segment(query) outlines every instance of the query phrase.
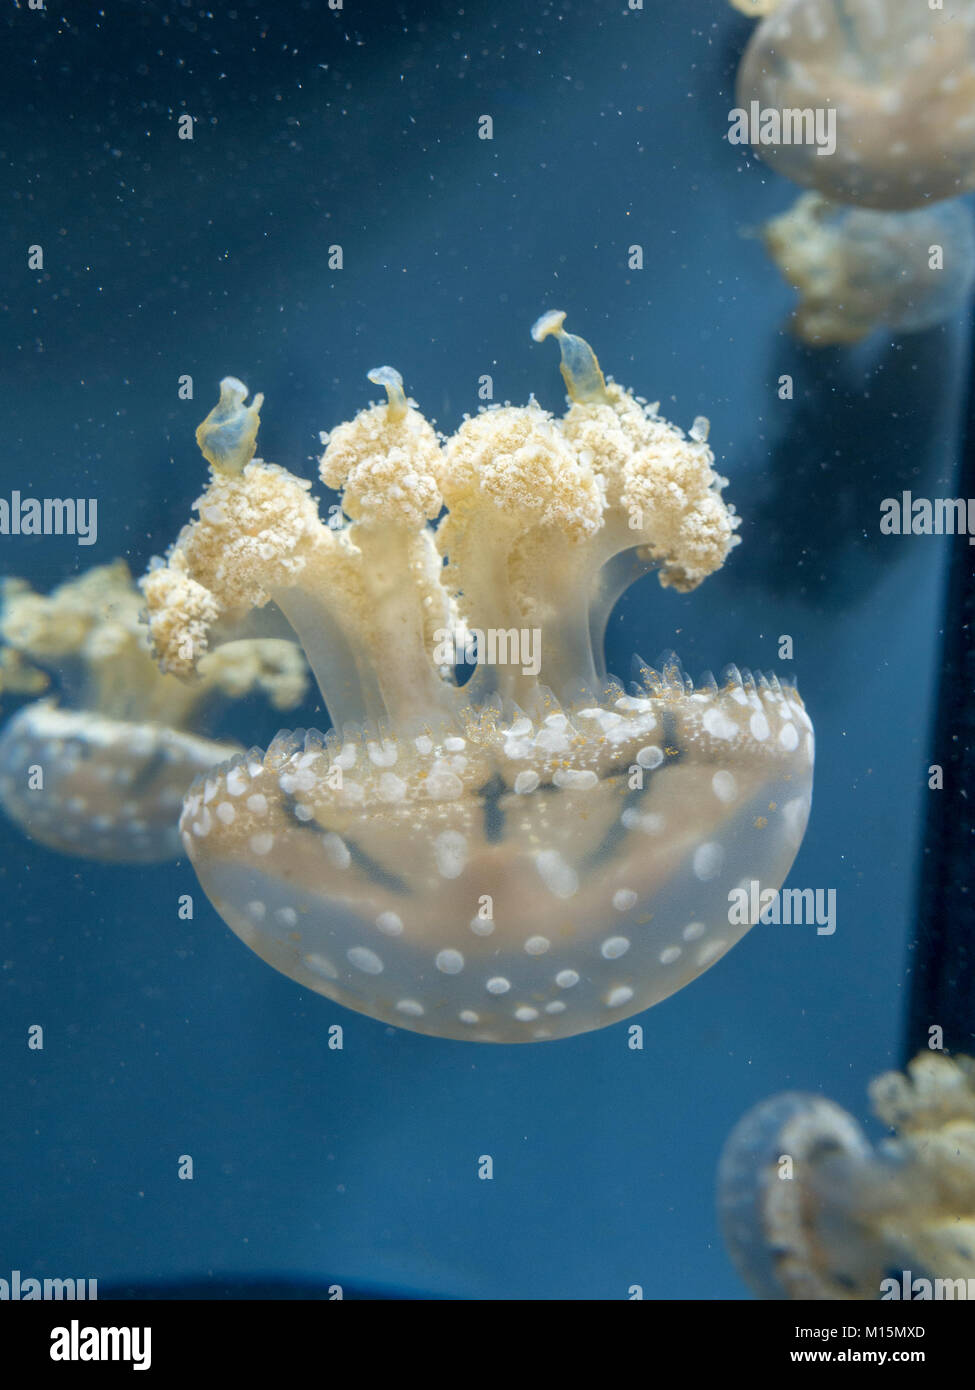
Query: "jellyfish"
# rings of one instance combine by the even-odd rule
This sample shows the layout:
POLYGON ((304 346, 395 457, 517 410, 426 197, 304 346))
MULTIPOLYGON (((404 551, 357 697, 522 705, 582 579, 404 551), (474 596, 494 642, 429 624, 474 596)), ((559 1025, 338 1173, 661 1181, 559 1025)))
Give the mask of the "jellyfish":
POLYGON ((308 482, 254 456, 261 401, 234 377, 222 381, 219 404, 196 433, 211 472, 197 515, 143 582, 152 634, 164 669, 183 673, 205 643, 208 623, 274 600, 297 633, 331 718, 331 731, 289 731, 200 778, 185 799, 180 825, 185 847, 208 898, 231 929, 265 961, 301 985, 376 1019, 436 1037, 510 1043, 569 1037, 628 1017, 681 989, 721 957, 748 928, 729 924, 729 890, 744 878, 780 885, 800 844, 810 809, 813 750, 811 722, 794 685, 732 669, 695 687, 674 657, 638 670, 629 688, 607 674, 601 646, 611 606, 638 574, 655 570, 663 587, 690 592, 723 563, 735 543, 738 518, 724 500, 703 417, 686 434, 603 374, 588 343, 563 329, 563 312, 540 318, 532 335, 558 339, 570 408, 558 419, 537 405, 488 407, 442 442, 389 366, 369 374, 388 396, 322 436, 321 480, 342 493, 343 524, 323 525, 308 482))
POLYGON ((933 200, 955 197, 975 187, 975 0, 950 0, 942 7, 933 7, 924 0, 781 0, 753 33, 737 73, 737 105, 761 118, 767 111, 790 112, 810 123, 815 110, 835 112, 836 146, 831 154, 811 141, 760 143, 756 152, 778 172, 839 202, 879 209, 911 209, 933 200))
POLYGON ((37 841, 65 854, 107 862, 150 863, 177 856, 181 850, 177 826, 182 797, 197 775, 241 750, 237 744, 205 738, 195 731, 205 705, 219 694, 237 699, 252 690, 262 689, 277 709, 290 709, 304 694, 307 670, 295 643, 265 636, 226 641, 200 661, 198 678, 192 684, 161 673, 149 649, 147 628, 139 621, 144 602, 122 560, 94 568, 42 596, 20 580, 5 581, 0 622, 0 689, 17 694, 38 694, 50 686, 50 672, 57 675, 60 691, 23 706, 0 733, 0 804, 8 816, 37 841))
POLYGON ((940 1282, 975 1279, 975 1059, 926 1051, 909 1064, 906 1074, 891 1071, 877 1078, 869 1088, 873 1111, 895 1133, 873 1147, 854 1118, 830 1100, 812 1094, 786 1093, 759 1104, 740 1121, 728 1139, 719 1165, 718 1200, 725 1241, 740 1274, 758 1296, 766 1299, 861 1300, 899 1297, 905 1271, 940 1282))
POLYGON ((732 7, 747 16, 760 18, 768 16, 782 0, 730 0, 732 7))
POLYGON ((957 311, 970 293, 975 276, 975 229, 968 205, 954 200, 911 212, 884 212, 839 206, 817 193, 804 193, 789 211, 769 221, 763 228, 763 238, 779 270, 801 295, 792 323, 799 339, 819 345, 857 343, 881 325, 904 334, 938 325, 957 311))

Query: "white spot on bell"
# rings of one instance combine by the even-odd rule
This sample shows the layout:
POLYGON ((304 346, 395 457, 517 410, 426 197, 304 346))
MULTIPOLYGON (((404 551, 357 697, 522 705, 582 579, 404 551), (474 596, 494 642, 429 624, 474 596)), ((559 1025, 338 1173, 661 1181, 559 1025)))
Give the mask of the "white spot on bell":
POLYGON ((721 845, 715 842, 706 842, 696 849, 693 856, 693 870, 695 877, 702 881, 708 881, 714 878, 719 872, 724 862, 725 854, 721 845))
POLYGON ((355 968, 365 973, 374 975, 382 972, 384 967, 381 959, 376 953, 365 947, 358 946, 350 948, 347 952, 347 958, 355 968))
POLYGON ((464 958, 461 952, 449 948, 440 951, 436 956, 435 965, 443 974, 454 975, 460 973, 464 967, 464 958))

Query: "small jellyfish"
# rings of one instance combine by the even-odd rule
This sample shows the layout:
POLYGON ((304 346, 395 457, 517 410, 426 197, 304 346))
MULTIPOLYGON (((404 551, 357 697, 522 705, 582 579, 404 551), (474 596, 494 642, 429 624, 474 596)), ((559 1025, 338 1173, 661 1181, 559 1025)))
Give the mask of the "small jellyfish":
POLYGON ((975 187, 975 0, 947 0, 941 8, 922 0, 782 0, 754 31, 737 72, 737 105, 761 121, 767 112, 780 113, 783 132, 766 135, 755 149, 778 172, 837 201, 870 208, 911 209, 934 200, 955 197, 975 187), (810 126, 815 112, 835 113, 835 149, 794 135, 803 112, 810 126), (783 137, 787 113, 792 141, 783 137))
POLYGON ((762 18, 770 14, 782 0, 730 0, 732 7, 750 17, 762 18))
POLYGON ((532 336, 557 338, 571 406, 561 419, 532 404, 484 409, 442 443, 389 366, 369 373, 389 396, 323 436, 322 482, 342 492, 343 525, 323 525, 306 481, 253 456, 258 404, 245 406, 239 382, 223 382, 220 407, 201 425, 197 439, 212 468, 208 488, 163 565, 142 580, 156 648, 165 667, 185 672, 201 644, 181 640, 202 615, 234 618, 273 599, 299 637, 332 720, 331 732, 288 732, 198 780, 185 800, 181 824, 186 849, 211 902, 235 933, 264 960, 303 986, 382 1021, 438 1037, 504 1043, 568 1037, 624 1019, 687 985, 731 948, 748 927, 729 922, 729 891, 746 879, 781 885, 797 851, 811 807, 812 725, 794 686, 732 670, 695 688, 672 657, 625 688, 604 670, 603 635, 612 604, 637 575, 656 569, 661 586, 689 592, 722 565, 735 542, 738 519, 723 500, 703 417, 685 434, 603 374, 590 347, 551 312, 536 323, 532 336), (455 676, 461 649, 476 669, 465 684, 455 676))
POLYGON ((762 237, 781 273, 801 294, 792 325, 804 342, 821 345, 856 343, 880 326, 902 333, 918 332, 941 323, 959 310, 975 283, 975 229, 970 208, 963 202, 946 202, 912 212, 884 212, 839 206, 817 193, 802 194, 790 210, 766 223, 762 237))
MULTIPOLYGON (((764 1102, 745 1115, 728 1138, 719 1166, 718 1201, 725 1242, 742 1278, 760 1298, 800 1300, 873 1300, 895 1295, 888 1281, 900 1284, 896 1271, 908 1271, 944 1285, 975 1278, 975 1060, 930 1052, 919 1055, 903 1074, 894 1071, 877 1078, 869 1087, 873 1111, 895 1134, 872 1147, 855 1119, 832 1102, 815 1094, 785 1093, 764 1102)), ((933 1290, 924 1296, 968 1296, 955 1290, 937 1294, 933 1290)))
POLYGON ((178 815, 183 796, 195 776, 239 751, 238 745, 206 739, 192 730, 206 702, 218 694, 235 697, 262 688, 278 709, 290 709, 303 695, 306 677, 303 659, 293 643, 268 637, 229 641, 201 662, 198 680, 190 684, 160 672, 150 652, 147 629, 139 622, 143 602, 123 561, 95 568, 42 596, 18 579, 5 581, 0 619, 0 688, 16 694, 37 694, 50 684, 49 671, 57 675, 60 693, 23 706, 0 733, 0 806, 28 835, 60 853, 107 862, 156 862, 179 855, 178 815))

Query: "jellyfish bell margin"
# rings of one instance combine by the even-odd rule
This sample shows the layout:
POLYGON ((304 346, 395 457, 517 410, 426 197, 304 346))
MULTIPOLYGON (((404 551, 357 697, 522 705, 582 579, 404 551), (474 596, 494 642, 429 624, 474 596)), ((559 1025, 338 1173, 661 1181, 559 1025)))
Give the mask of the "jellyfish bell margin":
POLYGON ((627 580, 654 569, 662 586, 690 591, 725 561, 739 520, 723 500, 703 420, 687 436, 603 374, 586 340, 564 332, 560 312, 536 323, 534 338, 557 337, 571 406, 561 419, 531 405, 482 410, 442 443, 388 367, 369 374, 389 396, 325 435, 320 478, 343 493, 344 525, 324 524, 305 480, 254 457, 260 401, 232 378, 196 436, 212 472, 196 518, 142 583, 157 653, 170 670, 206 648, 208 624, 272 600, 286 613, 301 643, 333 720, 332 732, 288 732, 200 778, 184 802, 180 833, 203 888, 229 927, 266 962, 307 988, 379 1020, 436 1037, 507 1043, 570 1037, 630 1017, 682 988, 722 956, 748 928, 729 921, 729 893, 744 881, 779 888, 800 845, 810 809, 813 759, 812 725, 795 687, 733 669, 696 687, 671 658, 626 689, 605 672, 601 639, 609 609, 622 589, 604 579, 622 556, 627 580), (445 628, 459 634, 527 629, 540 634, 540 668, 481 662, 463 687, 435 657, 445 628))

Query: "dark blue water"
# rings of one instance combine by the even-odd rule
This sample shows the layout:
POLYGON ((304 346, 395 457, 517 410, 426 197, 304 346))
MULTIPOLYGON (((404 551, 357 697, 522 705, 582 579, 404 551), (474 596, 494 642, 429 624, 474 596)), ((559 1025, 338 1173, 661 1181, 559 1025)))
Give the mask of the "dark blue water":
MULTIPOLYGON (((782 329, 792 299, 750 229, 791 201, 794 190, 724 140, 734 67, 751 25, 716 0, 676 4, 452 7, 248 3, 211 18, 197 3, 108 3, 5 13, 3 121, 2 490, 100 498, 98 546, 82 549, 67 538, 2 538, 0 568, 45 589, 74 571, 124 554, 136 573, 176 535, 204 481, 192 433, 228 372, 266 394, 260 452, 309 476, 325 430, 375 396, 364 372, 390 361, 426 412, 448 430, 477 405, 477 377, 491 372, 498 400, 562 402, 552 347, 532 344, 527 329, 544 308, 563 308, 611 373, 686 427, 701 413, 745 525, 730 563, 695 594, 679 598, 646 579, 619 605, 609 636, 611 670, 674 647, 693 674, 732 662, 796 677, 818 731, 813 818, 789 883, 837 890, 837 932, 759 925, 703 978, 644 1016, 645 1050, 629 1051, 625 1024, 549 1046, 500 1047, 439 1041, 388 1028, 301 991, 244 948, 201 897, 192 923, 177 918, 177 896, 197 889, 189 863, 114 869, 54 855, 0 826, 3 945, 0 1268, 137 1283, 247 1277, 335 1281, 456 1296, 624 1298, 632 1284, 659 1298, 745 1297, 719 1239, 713 1197, 716 1160, 730 1127, 753 1102, 783 1088, 817 1089, 860 1114, 868 1080, 897 1061, 925 804, 945 565, 962 539, 880 537, 879 500, 900 491, 953 496, 969 337, 962 322, 849 351, 800 349, 782 329), (46 248, 43 274, 24 269, 32 243, 46 248), (27 1051, 26 1029, 44 1026, 44 1052, 27 1051), (192 142, 176 138, 179 115, 197 118, 192 142), (794 637, 794 662, 777 662, 780 634, 794 637), (477 1157, 494 1156, 494 1181, 477 1180, 477 1157), (777 399, 780 374, 795 376, 795 400, 777 399), (494 115, 494 141, 475 138, 481 114, 494 115), (176 1179, 181 1154, 194 1156, 194 1181, 176 1179), (176 399, 182 373, 196 382, 196 400, 176 399), (344 1025, 344 1050, 328 1050, 331 1023, 344 1025), (344 269, 329 270, 327 248, 343 245, 344 269), (626 268, 632 244, 643 246, 644 269, 626 268)), ((282 721, 256 701, 227 715, 226 731, 264 746, 282 721)), ((322 722, 313 704, 289 723, 322 722)))

